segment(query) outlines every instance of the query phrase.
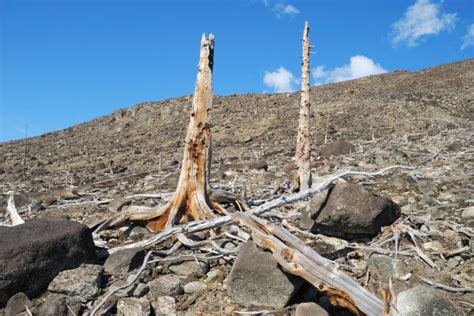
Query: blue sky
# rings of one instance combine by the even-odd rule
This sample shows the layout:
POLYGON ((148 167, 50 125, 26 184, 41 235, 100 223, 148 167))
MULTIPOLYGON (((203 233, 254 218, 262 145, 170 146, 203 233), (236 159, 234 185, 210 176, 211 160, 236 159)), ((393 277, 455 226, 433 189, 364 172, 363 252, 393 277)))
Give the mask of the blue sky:
POLYGON ((193 93, 201 34, 212 32, 216 38, 214 78, 214 92, 219 95, 254 92, 279 92, 297 90, 300 76, 301 36, 305 19, 310 22, 310 38, 315 47, 311 56, 312 84, 323 84, 401 69, 414 70, 474 57, 474 1, 470 0, 360 0, 323 0, 319 1, 275 0, 154 1, 135 0, 0 0, 0 142, 24 137, 26 125, 30 136, 68 127, 143 101, 155 101, 193 93))

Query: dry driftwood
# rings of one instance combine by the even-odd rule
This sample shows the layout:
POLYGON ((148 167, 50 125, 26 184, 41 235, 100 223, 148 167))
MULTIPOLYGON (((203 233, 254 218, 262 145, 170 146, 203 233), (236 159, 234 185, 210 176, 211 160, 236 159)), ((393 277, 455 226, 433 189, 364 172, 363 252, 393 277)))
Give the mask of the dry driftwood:
POLYGON ((309 62, 310 51, 309 38, 309 24, 306 20, 303 34, 302 45, 302 70, 301 93, 301 101, 299 117, 299 122, 297 140, 297 145, 295 158, 298 169, 298 183, 300 190, 305 190, 311 187, 311 183, 310 152, 310 119, 311 115, 310 110, 310 104, 309 89, 310 91, 309 76, 310 71, 309 62))
MULTIPOLYGON (((277 198, 245 212, 247 214, 259 215, 265 212, 284 205, 290 203, 296 202, 306 198, 316 193, 326 189, 335 181, 342 178, 350 176, 368 176, 370 177, 382 175, 390 171, 397 169, 413 170, 413 167, 407 166, 394 165, 380 170, 376 172, 366 172, 346 170, 340 171, 322 178, 309 189, 287 196, 281 196, 277 198)), ((159 233, 148 239, 143 240, 109 249, 109 253, 113 253, 123 249, 129 249, 139 247, 149 247, 155 244, 160 243, 179 233, 188 234, 215 228, 232 223, 233 219, 230 215, 226 215, 208 220, 196 221, 183 225, 175 226, 159 233)))
POLYGON ((285 229, 270 222, 252 215, 237 212, 233 214, 233 218, 238 224, 243 225, 251 230, 253 240, 261 247, 272 251, 274 257, 283 268, 290 273, 300 276, 315 286, 321 292, 326 294, 333 305, 340 306, 348 309, 357 315, 382 315, 384 312, 384 302, 368 291, 347 275, 339 270, 336 263, 321 256, 285 229))

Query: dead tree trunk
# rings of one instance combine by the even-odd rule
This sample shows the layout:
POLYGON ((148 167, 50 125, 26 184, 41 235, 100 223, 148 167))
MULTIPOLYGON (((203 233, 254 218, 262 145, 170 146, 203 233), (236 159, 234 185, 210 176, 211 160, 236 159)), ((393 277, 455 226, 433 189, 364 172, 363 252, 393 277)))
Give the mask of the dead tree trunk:
POLYGON ((207 38, 203 35, 201 42, 200 58, 191 114, 185 142, 185 148, 181 171, 176 191, 170 201, 162 208, 158 210, 133 210, 129 212, 125 212, 104 222, 95 232, 111 226, 118 226, 128 220, 142 222, 151 230, 156 232, 171 228, 175 224, 198 220, 210 219, 215 216, 214 211, 224 215, 226 211, 219 203, 233 203, 246 210, 246 203, 232 193, 221 190, 212 191, 208 182, 209 178, 211 150, 211 138, 208 112, 212 104, 212 82, 214 39, 212 34, 207 38))
POLYGON ((159 218, 151 220, 147 222, 147 227, 154 231, 160 231, 165 228, 169 228, 177 221, 184 221, 206 219, 213 217, 213 211, 209 208, 208 185, 208 158, 210 142, 210 126, 208 116, 208 109, 211 107, 213 94, 212 89, 213 56, 214 46, 214 38, 212 34, 207 38, 203 35, 201 42, 200 58, 198 67, 198 71, 189 124, 186 137, 184 155, 181 171, 176 191, 173 197, 162 211, 159 218))
POLYGON ((309 24, 306 20, 303 35, 302 44, 303 48, 302 63, 301 100, 299 119, 296 154, 295 157, 298 170, 298 185, 300 190, 305 190, 311 187, 312 178, 311 180, 310 157, 311 156, 310 149, 310 116, 309 79, 310 72, 309 69, 309 54, 310 50, 309 39, 309 24))

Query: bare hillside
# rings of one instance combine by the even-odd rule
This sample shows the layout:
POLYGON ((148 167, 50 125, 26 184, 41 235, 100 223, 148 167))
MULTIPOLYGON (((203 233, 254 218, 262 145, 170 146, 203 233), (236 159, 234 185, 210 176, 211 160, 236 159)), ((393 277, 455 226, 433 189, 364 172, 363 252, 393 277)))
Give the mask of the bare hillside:
MULTIPOLYGON (((311 88, 313 172, 321 176, 342 169, 373 171, 394 164, 415 166, 415 172, 403 172, 376 179, 350 179, 364 185, 368 190, 389 198, 400 206, 403 216, 415 216, 424 220, 454 223, 473 228, 472 207, 474 203, 474 146, 472 121, 474 117, 474 59, 413 72, 401 71, 311 88), (327 147, 338 141, 345 141, 353 145, 351 153, 340 152, 342 144, 327 147)), ((14 191, 17 206, 23 218, 66 218, 89 224, 134 205, 154 206, 163 203, 158 199, 147 198, 121 199, 132 194, 174 191, 179 172, 192 95, 158 102, 145 102, 67 129, 28 139, 0 144, 0 203, 5 209, 9 191, 14 191)), ((277 94, 251 94, 214 97, 211 114, 213 145, 211 185, 234 191, 249 200, 267 200, 288 192, 292 182, 299 104, 299 93, 277 94)), ((472 238, 450 240, 449 228, 434 238, 446 250, 470 245, 471 251, 454 257, 456 262, 445 260, 439 254, 445 250, 425 249, 437 266, 432 269, 411 257, 406 257, 401 274, 414 276, 405 280, 394 280, 394 291, 399 292, 421 283, 417 276, 424 276, 452 286, 463 287, 474 285, 474 267, 472 258, 472 238)), ((217 313, 230 304, 225 290, 217 289, 202 297, 197 297, 188 310, 217 313)), ((366 260, 342 256, 341 264, 351 268, 354 277, 363 280, 366 260)), ((474 301, 473 293, 447 293, 458 309, 468 312, 474 301)), ((112 231, 108 237, 112 244, 120 244, 125 238, 112 231)), ((366 284, 374 293, 380 290, 376 278, 366 284)), ((0 222, 7 221, 7 216, 0 211, 0 222)), ((295 205, 284 208, 287 212, 302 205, 295 205)), ((227 262, 225 274, 231 269, 227 262)))

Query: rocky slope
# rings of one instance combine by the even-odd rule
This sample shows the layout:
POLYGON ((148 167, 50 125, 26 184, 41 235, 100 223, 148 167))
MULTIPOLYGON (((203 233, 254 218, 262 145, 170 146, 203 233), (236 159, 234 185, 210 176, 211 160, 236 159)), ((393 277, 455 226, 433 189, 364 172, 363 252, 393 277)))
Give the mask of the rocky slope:
MULTIPOLYGON (((473 228, 473 171, 474 63, 473 59, 414 72, 401 71, 334 84, 315 87, 311 90, 313 171, 321 176, 343 168, 371 171, 395 164, 416 166, 415 173, 400 173, 377 179, 350 179, 362 184, 371 191, 390 198, 400 205, 404 217, 410 215, 429 221, 457 223, 473 228), (354 151, 349 154, 328 157, 326 143, 333 143, 342 139, 354 145, 354 151)), ((9 191, 14 191, 16 205, 25 220, 36 218, 56 218, 71 219, 87 224, 103 219, 132 204, 151 206, 161 204, 160 200, 148 198, 121 199, 136 193, 171 192, 176 185, 191 101, 190 96, 156 102, 146 102, 68 129, 28 139, 0 144, 0 192, 0 205, 5 209, 9 191), (96 203, 110 199, 112 203, 96 203)), ((299 93, 283 94, 252 94, 215 97, 211 111, 213 147, 212 185, 227 188, 249 199, 270 199, 288 191, 291 184, 299 102, 299 93), (255 165, 256 161, 267 163, 264 169, 261 164, 255 165)), ((399 292, 421 283, 416 275, 429 276, 444 284, 473 287, 472 240, 467 238, 472 251, 444 260, 437 250, 427 250, 438 267, 433 269, 412 258, 404 258, 403 271, 414 276, 406 280, 395 280, 395 290, 399 292)), ((208 295, 197 297, 189 307, 190 311, 219 312, 231 304, 225 289, 213 288, 208 295)), ((474 304, 472 293, 446 293, 460 311, 468 312, 474 304)), ((443 247, 452 249, 466 245, 466 236, 459 237, 454 244, 448 244, 446 235, 454 230, 445 228, 435 240, 443 247)), ((343 256, 342 262, 353 267, 354 276, 363 277, 354 271, 364 270, 368 256, 357 260, 343 256)), ((113 235, 108 238, 117 244, 123 242, 123 237, 113 235)), ((375 292, 379 291, 375 280, 367 285, 375 292)), ((227 262, 221 268, 227 276, 231 263, 227 262)), ((0 214, 0 222, 8 220, 6 214, 0 214)), ((290 211, 302 206, 296 205, 283 210, 290 211)))

